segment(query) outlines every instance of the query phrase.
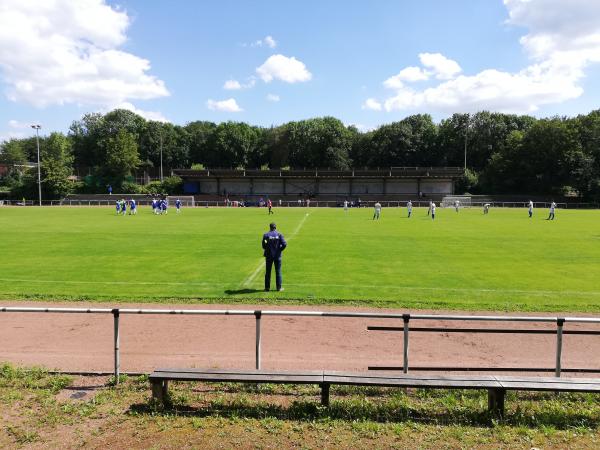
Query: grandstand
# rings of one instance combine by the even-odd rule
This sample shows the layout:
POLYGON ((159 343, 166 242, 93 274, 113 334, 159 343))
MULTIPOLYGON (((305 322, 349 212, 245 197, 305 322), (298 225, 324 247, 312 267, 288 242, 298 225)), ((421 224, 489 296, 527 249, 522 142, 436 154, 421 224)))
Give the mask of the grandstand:
POLYGON ((454 195, 455 183, 463 174, 463 169, 454 167, 395 167, 384 169, 359 169, 339 171, 325 169, 303 170, 294 169, 286 170, 245 170, 223 169, 189 170, 175 170, 174 174, 180 176, 184 181, 184 194, 194 195, 197 201, 216 200, 225 197, 236 197, 251 201, 263 197, 275 197, 284 201, 295 201, 299 198, 308 198, 320 201, 341 201, 345 199, 358 198, 365 201, 379 200, 384 201, 426 198, 440 199, 445 196, 454 195))

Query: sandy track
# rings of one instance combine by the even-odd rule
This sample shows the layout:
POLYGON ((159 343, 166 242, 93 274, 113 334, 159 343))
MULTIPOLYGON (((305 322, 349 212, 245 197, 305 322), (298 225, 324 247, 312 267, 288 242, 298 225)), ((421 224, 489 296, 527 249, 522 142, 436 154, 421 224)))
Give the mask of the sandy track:
MULTIPOLYGON (((121 315, 121 371, 146 372, 158 367, 254 368, 255 321, 253 317, 227 316, 187 316, 121 315)), ((400 366, 402 362, 402 333, 366 331, 367 325, 388 325, 401 326, 401 321, 385 319, 328 318, 316 317, 268 317, 262 319, 262 367, 276 369, 319 369, 365 371, 373 365, 400 366)), ((65 371, 112 371, 113 324, 111 315, 26 313, 0 313, 0 360, 25 365, 40 365, 65 371)), ((410 365, 415 366, 488 366, 553 367, 555 362, 556 337, 551 335, 461 334, 446 333, 412 333, 410 339, 410 365)), ((562 367, 600 368, 600 336, 564 336, 562 367)), ((259 306, 237 305, 189 305, 68 303, 16 302, 2 301, 0 306, 111 307, 210 309, 259 309, 259 306)), ((417 321, 411 326, 440 326, 556 329, 553 324, 417 321)), ((291 307, 279 308, 269 305, 266 309, 351 310, 351 308, 316 307, 291 307)), ((585 329, 600 330, 600 325, 567 324, 564 330, 585 329)), ((352 310, 370 311, 363 308, 352 310)))

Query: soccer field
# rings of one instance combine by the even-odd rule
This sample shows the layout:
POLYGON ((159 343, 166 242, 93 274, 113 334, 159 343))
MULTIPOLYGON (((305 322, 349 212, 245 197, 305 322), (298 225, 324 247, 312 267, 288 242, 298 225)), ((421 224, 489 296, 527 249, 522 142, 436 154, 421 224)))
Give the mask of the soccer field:
POLYGON ((537 210, 533 219, 528 219, 526 209, 494 209, 485 217, 479 209, 438 209, 435 222, 426 216, 426 210, 415 208, 412 219, 406 219, 406 208, 384 208, 380 221, 372 221, 372 209, 357 209, 277 208, 270 218, 264 208, 186 209, 178 216, 172 207, 167 216, 154 216, 146 206, 135 216, 116 217, 112 207, 0 208, 0 299, 63 299, 194 302, 199 300, 304 303, 341 303, 391 307, 506 310, 600 311, 600 211, 558 210, 556 221, 546 221, 547 210, 537 210), (289 242, 283 261, 284 292, 262 292, 264 271, 260 239, 272 219, 289 242))

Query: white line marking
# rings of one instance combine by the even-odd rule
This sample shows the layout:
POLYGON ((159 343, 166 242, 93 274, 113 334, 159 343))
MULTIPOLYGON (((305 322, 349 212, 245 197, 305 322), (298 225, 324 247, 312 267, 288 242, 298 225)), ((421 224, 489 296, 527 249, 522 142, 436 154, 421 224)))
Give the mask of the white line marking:
MULTIPOLYGON (((255 279, 261 271, 264 266, 264 261, 262 257, 257 267, 243 282, 241 286, 246 287, 250 286, 255 279)), ((309 217, 310 213, 306 213, 293 231, 291 235, 287 238, 287 242, 293 239, 299 232, 308 217, 309 217)))

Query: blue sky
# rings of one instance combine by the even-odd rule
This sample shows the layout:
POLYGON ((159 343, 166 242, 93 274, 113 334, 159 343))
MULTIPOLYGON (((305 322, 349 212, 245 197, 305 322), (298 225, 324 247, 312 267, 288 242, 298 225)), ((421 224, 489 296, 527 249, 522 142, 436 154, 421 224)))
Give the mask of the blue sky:
POLYGON ((196 120, 238 120, 265 126, 316 116, 331 115, 365 130, 416 113, 430 113, 437 121, 455 112, 472 112, 484 109, 546 116, 582 114, 599 107, 600 89, 600 3, 596 0, 570 0, 566 11, 562 0, 535 0, 305 1, 273 1, 169 2, 141 0, 107 1, 99 0, 57 1, 0 0, 0 139, 31 134, 28 125, 37 121, 47 130, 66 131, 71 121, 88 112, 127 107, 145 116, 181 124, 196 120))

